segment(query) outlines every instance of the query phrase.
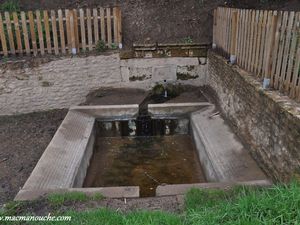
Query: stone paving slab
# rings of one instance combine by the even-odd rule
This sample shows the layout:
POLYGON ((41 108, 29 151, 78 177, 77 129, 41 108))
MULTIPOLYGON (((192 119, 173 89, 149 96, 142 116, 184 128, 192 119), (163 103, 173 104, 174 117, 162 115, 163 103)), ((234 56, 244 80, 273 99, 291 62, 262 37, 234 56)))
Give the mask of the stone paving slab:
POLYGON ((157 187, 156 192, 156 196, 169 196, 176 195, 180 196, 185 194, 187 192, 192 188, 207 189, 225 189, 223 190, 229 189, 235 186, 253 186, 268 187, 272 185, 271 181, 265 180, 253 180, 255 181, 235 182, 229 182, 209 183, 205 183, 189 184, 185 184, 165 185, 161 185, 157 187))
POLYGON ((52 193, 59 193, 76 192, 80 192, 84 193, 88 195, 94 195, 98 193, 102 194, 104 197, 111 198, 135 198, 139 197, 139 187, 137 186, 124 186, 122 187, 112 187, 90 188, 76 188, 62 189, 64 188, 56 189, 48 189, 26 190, 22 189, 18 194, 15 199, 15 200, 19 201, 28 200, 35 200, 41 197, 48 195, 52 193))

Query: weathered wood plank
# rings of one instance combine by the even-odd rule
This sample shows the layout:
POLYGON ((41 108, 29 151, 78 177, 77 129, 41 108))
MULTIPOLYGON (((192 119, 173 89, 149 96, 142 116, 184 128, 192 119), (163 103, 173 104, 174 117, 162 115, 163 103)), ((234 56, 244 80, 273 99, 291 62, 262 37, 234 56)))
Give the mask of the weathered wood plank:
POLYGON ((0 14, 0 38, 2 47, 3 53, 4 56, 8 56, 8 52, 6 39, 4 31, 3 21, 1 13, 0 14))
POLYGON ((86 9, 87 23, 88 39, 88 46, 89 50, 92 50, 93 49, 93 45, 92 30, 91 12, 91 10, 90 9, 86 9))
POLYGON ((81 35, 81 47, 84 52, 86 49, 86 37, 85 26, 84 13, 83 9, 80 9, 79 11, 80 15, 80 19, 81 35))
POLYGON ((98 12, 96 8, 94 8, 93 10, 93 14, 94 30, 94 38, 96 44, 99 40, 99 35, 98 20, 98 12))
POLYGON ((259 63, 260 55, 262 50, 261 45, 263 22, 263 11, 261 10, 259 10, 258 29, 257 27, 258 30, 257 37, 256 52, 255 61, 254 65, 255 63, 255 68, 254 72, 257 73, 258 73, 259 69, 259 63))
POLYGON ((47 51, 50 55, 52 53, 51 38, 50 33, 49 20, 48 11, 44 10, 43 12, 44 16, 44 23, 45 29, 46 39, 47 47, 47 51))
POLYGON ((281 27, 281 31, 279 43, 279 48, 277 64, 276 68, 274 84, 274 88, 276 89, 279 87, 279 83, 281 75, 281 69, 283 57, 284 47, 285 41, 285 33, 288 20, 288 12, 285 11, 283 15, 283 19, 281 27))
MULTIPOLYGON (((299 40, 300 40, 299 34, 300 36, 299 30, 300 26, 299 22, 300 18, 300 12, 298 12, 295 17, 296 18, 294 23, 292 31, 291 44, 290 50, 288 54, 289 55, 288 60, 287 73, 285 83, 285 89, 286 93, 289 93, 291 85, 292 85, 292 75, 297 76, 297 74, 292 74, 293 70, 293 65, 296 58, 297 43, 297 41, 300 46, 299 40)), ((299 70, 298 71, 299 73, 299 70)))
POLYGON ((75 33, 74 18, 73 11, 70 11, 70 25, 71 39, 71 43, 72 53, 75 54, 77 49, 76 48, 76 42, 75 33))
POLYGON ((235 55, 236 57, 237 50, 238 30, 238 12, 236 11, 235 10, 232 14, 232 27, 231 32, 232 30, 231 39, 231 52, 230 50, 231 55, 235 55))
POLYGON ((264 73, 264 77, 269 79, 271 78, 272 62, 272 48, 274 45, 275 37, 276 33, 276 29, 278 18, 277 10, 273 12, 269 12, 270 16, 269 21, 268 34, 266 46, 265 65, 264 73))
POLYGON ((23 53, 22 43, 20 29, 19 24, 19 20, 18 16, 16 12, 13 13, 13 18, 15 30, 16 37, 17 43, 18 52, 21 56, 23 53))
POLYGON ((271 79, 270 83, 271 87, 274 87, 275 77, 276 63, 278 58, 278 54, 280 35, 280 31, 282 23, 283 15, 282 11, 281 11, 279 12, 278 13, 278 18, 276 30, 274 43, 273 50, 272 64, 271 75, 271 79))
POLYGON ((73 9, 74 25, 75 39, 75 43, 77 51, 78 53, 80 50, 79 37, 79 33, 78 18, 78 13, 76 9, 73 9))
POLYGON ((43 34, 43 29, 41 21, 41 15, 39 10, 36 10, 36 20, 37 24, 38 36, 39 44, 39 48, 41 55, 44 55, 45 53, 44 39, 43 34))
POLYGON ((71 53, 72 51, 71 34, 70 19, 70 12, 67 8, 65 11, 66 25, 67 41, 68 52, 71 53))
POLYGON ((295 14, 296 13, 292 11, 289 15, 289 19, 287 29, 285 36, 285 46, 283 56, 282 66, 281 71, 280 86, 280 90, 284 90, 284 86, 287 74, 287 69, 289 54, 291 39, 292 30, 294 21, 295 14))
POLYGON ((64 55, 66 52, 65 36, 64 28, 63 15, 63 13, 61 9, 60 10, 59 8, 58 13, 59 28, 60 40, 61 51, 64 55))
POLYGON ((257 76, 263 76, 264 57, 265 53, 266 38, 267 34, 266 35, 267 29, 268 15, 268 11, 265 10, 263 13, 262 31, 260 47, 259 64, 257 74, 257 76))
POLYGON ((105 26, 105 12, 104 8, 100 8, 100 21, 101 37, 101 41, 102 39, 105 43, 106 41, 106 36, 105 29, 106 31, 105 26))
POLYGON ((106 8, 106 14, 107 30, 107 42, 108 46, 111 46, 112 42, 112 33, 111 18, 111 10, 110 8, 106 8))
POLYGON ((51 10, 51 13, 52 27, 53 41, 54 45, 54 49, 55 55, 58 55, 59 54, 58 43, 57 28, 56 14, 54 10, 51 10))
POLYGON ((3 13, 5 14, 5 19, 7 31, 9 43, 10 49, 10 54, 15 55, 16 51, 15 52, 15 47, 13 35, 11 23, 10 16, 11 15, 7 12, 3 13))
POLYGON ((35 26, 34 19, 32 11, 29 11, 28 14, 30 29, 31 39, 31 43, 33 51, 33 54, 36 56, 38 52, 37 49, 37 43, 36 39, 35 26))

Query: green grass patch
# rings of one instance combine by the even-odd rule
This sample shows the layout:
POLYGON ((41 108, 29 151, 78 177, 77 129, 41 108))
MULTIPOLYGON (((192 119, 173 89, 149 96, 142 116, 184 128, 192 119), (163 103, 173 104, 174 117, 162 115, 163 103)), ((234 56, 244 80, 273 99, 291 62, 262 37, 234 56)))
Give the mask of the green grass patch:
POLYGON ((66 202, 85 202, 91 200, 99 200, 103 199, 103 195, 99 193, 97 193, 91 196, 89 196, 86 194, 82 192, 68 192, 64 193, 54 193, 49 195, 48 198, 50 205, 54 206, 58 206, 62 205, 66 202))
MULTIPOLYGON (((298 182, 293 182, 288 185, 276 185, 270 188, 238 187, 226 191, 220 190, 208 190, 192 189, 185 195, 185 210, 180 214, 173 214, 165 212, 156 211, 152 212, 146 211, 141 211, 126 213, 121 213, 116 211, 105 209, 101 209, 77 212, 73 211, 66 212, 62 214, 57 210, 58 216, 72 216, 72 222, 52 222, 28 223, 31 224, 90 224, 115 225, 205 225, 216 225, 220 224, 241 225, 251 225, 296 224, 300 224, 300 186, 298 182)), ((91 198, 82 193, 73 192, 59 195, 55 194, 49 196, 49 202, 53 204, 62 204, 66 201, 87 201, 91 198)), ((17 205, 11 204, 8 208, 12 213, 17 205)), ((0 212, 3 215, 7 215, 7 213, 0 212)))
POLYGON ((187 214, 186 219, 187 224, 207 225, 212 224, 232 224, 230 225, 245 224, 253 225, 260 224, 300 224, 300 188, 299 183, 293 182, 289 185, 278 185, 268 189, 258 188, 240 187, 227 192, 214 191, 192 190, 187 194, 186 199, 187 214))

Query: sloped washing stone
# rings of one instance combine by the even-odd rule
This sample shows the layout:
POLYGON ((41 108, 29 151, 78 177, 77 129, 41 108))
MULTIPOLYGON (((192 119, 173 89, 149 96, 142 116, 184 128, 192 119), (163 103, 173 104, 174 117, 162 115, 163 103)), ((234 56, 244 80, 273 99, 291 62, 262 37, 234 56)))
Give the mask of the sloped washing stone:
POLYGON ((207 180, 211 182, 249 181, 254 180, 265 180, 267 179, 265 175, 241 143, 236 135, 232 131, 230 128, 216 111, 214 106, 210 106, 191 114, 191 128, 193 136, 199 155, 200 160, 204 168, 207 180))
MULTIPOLYGON (((26 197, 33 199, 41 195, 41 193, 47 193, 55 190, 60 191, 64 190, 71 191, 77 190, 76 188, 82 187, 90 159, 93 153, 93 147, 95 139, 94 127, 96 118, 110 118, 114 116, 125 117, 134 117, 138 112, 138 105, 115 105, 111 106, 80 106, 71 108, 67 115, 48 146, 28 179, 20 192, 16 196, 15 200, 27 200, 26 197)), ((119 197, 131 196, 138 197, 139 187, 121 187, 117 188, 104 188, 96 189, 100 192, 106 194, 106 196, 119 197)))
POLYGON ((148 107, 148 111, 151 116, 156 117, 162 117, 179 116, 186 115, 192 112, 198 111, 200 109, 208 106, 212 106, 212 104, 208 102, 200 102, 196 103, 173 103, 153 104, 149 104, 148 107))

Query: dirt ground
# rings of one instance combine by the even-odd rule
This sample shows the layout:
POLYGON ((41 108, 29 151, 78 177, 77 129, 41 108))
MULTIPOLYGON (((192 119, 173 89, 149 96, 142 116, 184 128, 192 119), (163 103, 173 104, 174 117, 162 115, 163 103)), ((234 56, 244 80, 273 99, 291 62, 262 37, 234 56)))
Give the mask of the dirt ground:
MULTIPOLYGON (((95 7, 100 6, 120 6, 122 10, 123 42, 126 48, 130 48, 133 43, 153 43, 158 42, 162 43, 177 42, 184 42, 187 40, 208 44, 212 43, 212 23, 213 21, 212 10, 220 5, 224 6, 248 8, 265 9, 300 10, 300 0, 207 0, 131 0, 20 0, 20 6, 22 10, 48 9, 67 8, 95 7)), ((7 0, 0 0, 1 4, 7 0)))
POLYGON ((18 205, 15 209, 16 215, 22 215, 27 214, 39 216, 44 216, 50 214, 58 214, 60 215, 71 210, 78 211, 76 212, 85 211, 92 209, 106 208, 125 213, 128 212, 142 210, 156 211, 160 210, 172 213, 178 213, 183 211, 184 207, 184 196, 179 195, 177 196, 170 196, 160 197, 144 198, 122 199, 102 199, 98 200, 76 201, 66 201, 61 205, 58 206, 49 204, 46 198, 42 198, 36 201, 30 202, 24 202, 24 204, 18 205))
MULTIPOLYGON (((67 110, 52 110, 54 111, 41 112, 12 116, 4 116, 0 117, 0 202, 0 206, 6 202, 12 200, 20 189, 24 184, 55 133, 67 113, 67 110)), ((149 93, 139 89, 116 89, 102 88, 88 95, 87 100, 84 104, 90 105, 125 104, 141 104, 149 93)), ((169 100, 166 102, 180 102, 203 101, 205 100, 199 90, 199 88, 188 86, 184 88, 184 92, 177 97, 169 100)))
POLYGON ((66 114, 67 110, 53 110, 53 111, 34 113, 15 116, 8 116, 0 117, 0 194, 0 205, 10 200, 12 200, 18 191, 23 185, 27 179, 59 126, 66 114))

